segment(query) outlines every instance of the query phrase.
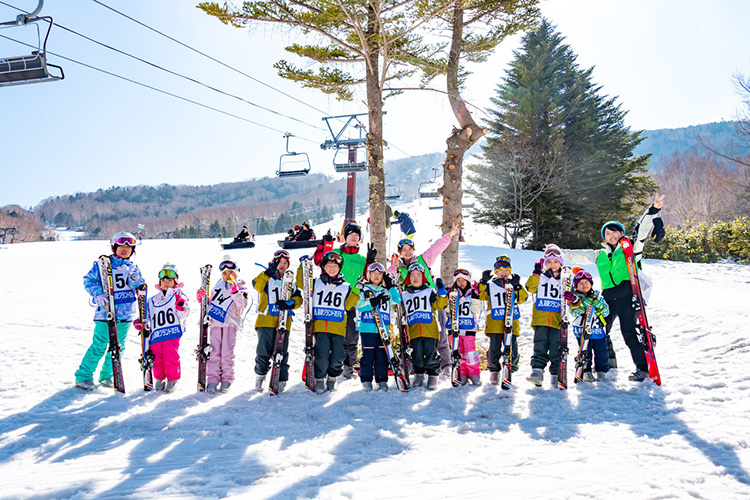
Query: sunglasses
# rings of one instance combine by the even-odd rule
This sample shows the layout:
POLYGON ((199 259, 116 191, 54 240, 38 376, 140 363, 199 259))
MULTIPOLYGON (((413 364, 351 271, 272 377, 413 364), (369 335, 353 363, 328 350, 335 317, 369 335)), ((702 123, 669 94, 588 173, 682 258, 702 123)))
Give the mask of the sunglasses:
POLYGON ((235 263, 231 261, 225 261, 219 264, 219 270, 222 271, 226 269, 232 270, 235 270, 237 267, 236 263, 235 263))
POLYGON ((159 279, 175 279, 177 278, 177 274, 174 270, 170 269, 162 269, 159 273, 159 279))
POLYGON ((409 238, 405 238, 401 240, 400 240, 398 244, 398 248, 400 248, 404 246, 404 245, 408 245, 412 247, 412 248, 416 248, 413 240, 409 238))
POLYGON ((119 245, 128 245, 132 247, 136 246, 136 239, 131 237, 119 237, 114 240, 114 244, 119 245))

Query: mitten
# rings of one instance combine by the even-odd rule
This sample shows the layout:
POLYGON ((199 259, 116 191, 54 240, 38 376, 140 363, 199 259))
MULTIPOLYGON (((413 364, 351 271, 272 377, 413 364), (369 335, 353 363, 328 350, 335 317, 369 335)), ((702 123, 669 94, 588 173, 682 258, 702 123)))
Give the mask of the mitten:
POLYGON ((544 260, 543 258, 534 264, 534 268, 533 273, 535 275, 540 275, 542 272, 542 267, 544 260))
POLYGON ((287 301, 281 300, 277 301, 276 304, 279 308, 281 310, 286 310, 293 309, 295 304, 294 305, 294 300, 290 299, 291 300, 285 300, 287 301))

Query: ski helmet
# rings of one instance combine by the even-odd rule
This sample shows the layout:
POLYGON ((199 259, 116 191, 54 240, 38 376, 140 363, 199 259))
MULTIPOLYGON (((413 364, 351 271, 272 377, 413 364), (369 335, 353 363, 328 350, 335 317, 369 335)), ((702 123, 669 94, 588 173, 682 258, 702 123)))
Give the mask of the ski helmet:
POLYGON ((382 274, 385 274, 385 267, 380 263, 376 262, 371 264, 370 264, 367 269, 367 274, 368 274, 374 271, 378 272, 382 274))
POLYGON ((159 272, 158 276, 160 280, 164 278, 172 279, 176 280, 179 278, 177 270, 175 265, 170 263, 165 263, 162 268, 159 272))
POLYGON ((338 265, 340 270, 343 266, 343 258, 338 252, 331 251, 324 254, 321 258, 320 263, 320 267, 323 268, 330 262, 332 262, 338 265))
POLYGON ((506 268, 510 270, 511 268, 511 261, 510 257, 505 254, 502 255, 496 258, 496 260, 494 264, 494 269, 496 270, 500 268, 506 268))
POLYGON ((594 282, 593 278, 590 273, 582 269, 575 274, 573 278, 573 283, 575 289, 578 285, 582 280, 588 280, 593 287, 594 282))
POLYGON ((602 239, 605 239, 605 229, 616 230, 622 232, 624 235, 625 231, 624 226, 620 223, 616 221, 608 221, 602 226, 601 231, 601 235, 602 239))
POLYGON ((232 260, 229 255, 225 255, 222 262, 219 265, 219 270, 222 271, 226 269, 233 270, 231 271, 239 272, 240 270, 236 262, 232 260))
POLYGON ((422 277, 422 282, 424 285, 427 281, 425 267, 419 263, 414 263, 409 265, 407 275, 404 284, 406 285, 410 285, 410 276, 413 271, 417 271, 421 273, 422 277))
POLYGON ((140 244, 139 240, 130 232, 118 232, 110 238, 110 243, 113 255, 114 253, 115 255, 117 247, 123 245, 127 245, 131 247, 132 251, 131 256, 135 254, 135 247, 140 244))
POLYGON ((456 269, 453 276, 454 276, 454 280, 458 278, 462 278, 466 280, 467 282, 471 283, 471 272, 466 269, 456 269))
POLYGON ((412 249, 415 249, 415 244, 413 240, 409 238, 402 238, 398 243, 397 250, 400 251, 404 245, 408 245, 412 247, 412 249))

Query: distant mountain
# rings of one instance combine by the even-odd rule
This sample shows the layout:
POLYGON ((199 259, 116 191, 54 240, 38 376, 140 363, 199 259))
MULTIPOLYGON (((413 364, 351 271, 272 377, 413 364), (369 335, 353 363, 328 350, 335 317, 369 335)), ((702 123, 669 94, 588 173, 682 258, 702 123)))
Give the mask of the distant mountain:
POLYGON ((642 134, 646 139, 635 148, 635 155, 652 154, 650 166, 651 171, 658 171, 665 159, 675 153, 682 153, 694 148, 702 148, 699 141, 699 137, 706 143, 718 150, 740 155, 750 154, 750 147, 741 147, 737 144, 748 143, 747 138, 743 138, 738 135, 736 122, 718 122, 680 128, 670 129, 646 130, 642 134))

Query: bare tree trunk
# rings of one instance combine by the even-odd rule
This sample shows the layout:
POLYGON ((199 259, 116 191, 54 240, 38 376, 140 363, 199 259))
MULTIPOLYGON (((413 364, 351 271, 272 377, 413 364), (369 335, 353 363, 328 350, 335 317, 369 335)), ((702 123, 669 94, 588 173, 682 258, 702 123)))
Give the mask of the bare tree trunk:
MULTIPOLYGON (((447 91, 452 110, 461 128, 454 128, 447 142, 446 158, 444 164, 443 185, 438 191, 443 200, 443 213, 441 229, 444 234, 450 231, 453 225, 462 220, 462 193, 463 159, 467 150, 485 134, 486 130, 477 125, 468 110, 466 104, 460 96, 460 59, 463 30, 463 9, 460 1, 456 1, 453 12, 452 39, 448 61, 447 78, 447 91)), ((458 266, 458 238, 456 235, 442 255, 441 264, 441 275, 447 284, 452 284, 454 271, 458 266)))
POLYGON ((367 32, 369 48, 366 83, 366 88, 369 119, 369 130, 367 135, 369 186, 370 230, 370 238, 378 253, 378 261, 383 262, 387 260, 385 240, 386 236, 384 167, 383 148, 382 90, 380 86, 379 63, 379 49, 377 40, 378 32, 377 16, 370 2, 368 9, 368 21, 367 32))

